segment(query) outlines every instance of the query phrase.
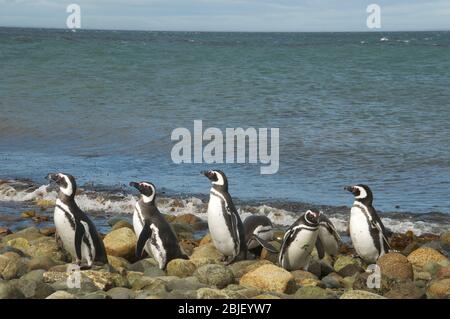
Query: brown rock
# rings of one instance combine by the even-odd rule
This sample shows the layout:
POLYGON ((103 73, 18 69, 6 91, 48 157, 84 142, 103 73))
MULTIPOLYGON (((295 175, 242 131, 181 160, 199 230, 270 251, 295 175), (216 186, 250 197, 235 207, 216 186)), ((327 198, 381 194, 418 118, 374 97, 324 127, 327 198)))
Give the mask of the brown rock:
POLYGON ((196 268, 195 264, 188 260, 182 259, 172 259, 167 265, 167 275, 170 276, 176 276, 182 278, 191 276, 195 272, 196 268))
POLYGON ((242 276, 240 280, 240 285, 245 286, 256 288, 265 291, 277 292, 282 293, 293 293, 295 289, 295 282, 294 277, 291 273, 284 269, 273 265, 268 264, 260 267, 242 276))
POLYGON ((196 241, 187 239, 182 239, 179 243, 182 249, 186 254, 190 256, 193 252, 194 248, 198 247, 198 245, 196 241))
POLYGON ((426 292, 428 298, 433 299, 444 299, 450 297, 450 279, 446 278, 448 279, 444 279, 433 282, 428 288, 426 292))
POLYGON ((104 239, 104 243, 107 254, 110 255, 124 258, 128 260, 133 260, 135 257, 135 249, 137 240, 134 232, 130 228, 124 227, 113 231, 106 235, 104 239))
POLYGON ((37 207, 38 206, 42 209, 47 209, 51 208, 55 206, 55 201, 51 200, 42 199, 38 199, 36 202, 37 207))
POLYGON ((417 287, 416 286, 411 280, 406 280, 408 281, 405 281, 394 284, 392 288, 388 292, 384 294, 384 297, 386 297, 390 299, 421 299, 424 295, 424 290, 417 287))
POLYGON ((133 227, 128 221, 124 220, 120 220, 114 224, 112 228, 112 231, 125 227, 130 229, 133 230, 135 229, 133 227))
POLYGON ((45 236, 53 236, 56 232, 56 228, 54 227, 49 227, 45 228, 41 228, 39 232, 45 236))
POLYGON ((7 235, 12 234, 11 230, 5 227, 0 227, 0 237, 3 236, 7 235))
POLYGON ((211 243, 212 241, 212 239, 209 233, 205 235, 201 240, 199 244, 199 246, 200 246, 211 243))
POLYGON ((320 282, 317 277, 313 274, 307 271, 301 270, 294 270, 296 271, 291 271, 291 275, 292 274, 297 285, 302 286, 316 286, 320 284, 320 282))
POLYGON ((448 259, 446 257, 436 250, 431 248, 426 247, 422 247, 413 251, 407 258, 409 262, 415 266, 422 267, 426 264, 430 262, 437 262, 448 259))
POLYGON ((385 275, 389 278, 394 279, 413 279, 413 269, 412 265, 405 256, 399 253, 392 252, 386 254, 382 256, 378 259, 377 263, 383 275, 385 275))
POLYGON ((174 218, 173 222, 176 222, 190 224, 192 225, 202 221, 200 218, 192 214, 182 214, 184 215, 179 215, 174 218))

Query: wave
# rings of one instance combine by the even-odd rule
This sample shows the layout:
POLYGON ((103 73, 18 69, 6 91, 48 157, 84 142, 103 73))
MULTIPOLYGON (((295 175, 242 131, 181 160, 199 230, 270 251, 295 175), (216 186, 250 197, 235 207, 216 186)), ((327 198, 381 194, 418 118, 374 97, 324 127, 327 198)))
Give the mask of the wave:
MULTIPOLYGON (((78 189, 76 200, 81 209, 88 212, 104 212, 110 214, 131 214, 138 197, 121 190, 78 189)), ((411 230, 417 235, 427 233, 438 234, 450 228, 450 217, 444 214, 424 214, 420 215, 404 213, 400 214, 391 213, 381 217, 386 227, 396 233, 404 233, 411 230)), ((43 199, 48 204, 56 201, 58 194, 54 186, 48 184, 44 185, 37 185, 30 181, 6 180, 0 180, 0 207, 2 202, 21 202, 39 206, 43 199)), ((174 215, 192 214, 206 221, 207 202, 196 196, 179 196, 169 197, 163 196, 157 198, 157 204, 160 211, 165 214, 174 215)), ((267 204, 258 205, 244 203, 240 205, 236 205, 242 220, 253 214, 264 215, 270 218, 274 225, 281 227, 290 226, 298 217, 302 210, 291 210, 277 207, 267 204)), ((335 210, 328 208, 326 212, 338 231, 342 233, 347 233, 349 214, 343 212, 350 208, 336 207, 335 210)))

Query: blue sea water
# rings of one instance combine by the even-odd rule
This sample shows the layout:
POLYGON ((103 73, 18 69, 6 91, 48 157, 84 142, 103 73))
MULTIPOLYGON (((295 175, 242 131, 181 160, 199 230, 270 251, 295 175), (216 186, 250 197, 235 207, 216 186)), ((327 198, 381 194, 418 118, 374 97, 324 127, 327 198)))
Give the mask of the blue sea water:
POLYGON ((340 33, 223 33, 106 31, 84 30, 75 33, 65 30, 0 28, 0 178, 27 178, 40 182, 49 171, 66 171, 76 176, 80 184, 116 186, 128 184, 130 180, 151 180, 160 188, 183 194, 209 193, 209 182, 198 173, 203 169, 221 168, 228 174, 231 194, 239 198, 265 201, 284 200, 331 205, 351 205, 351 195, 343 191, 344 184, 365 183, 371 186, 375 195, 375 206, 383 211, 436 212, 450 213, 450 32, 340 33), (182 126, 193 131, 193 120, 203 120, 203 128, 255 127, 280 128, 280 168, 276 175, 260 175, 260 164, 174 164, 171 159, 171 131, 182 126), (390 41, 379 41, 384 36, 390 41))

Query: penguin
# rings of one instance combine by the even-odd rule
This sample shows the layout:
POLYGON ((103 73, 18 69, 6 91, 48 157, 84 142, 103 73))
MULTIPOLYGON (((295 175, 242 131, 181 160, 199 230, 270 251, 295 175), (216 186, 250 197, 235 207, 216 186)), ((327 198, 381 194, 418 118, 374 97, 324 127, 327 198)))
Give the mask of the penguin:
POLYGON ((316 243, 316 247, 318 255, 321 260, 325 255, 325 253, 333 257, 339 253, 339 247, 342 241, 341 238, 333 224, 326 215, 321 212, 319 219, 319 230, 318 237, 316 243))
POLYGON ((366 263, 375 263, 379 257, 386 253, 391 249, 387 238, 387 232, 381 220, 372 205, 373 199, 373 195, 371 190, 367 185, 360 184, 353 186, 346 186, 344 189, 352 193, 355 198, 350 214, 349 227, 351 239, 356 252, 366 263))
POLYGON ((75 201, 75 196, 77 188, 75 179, 72 175, 61 173, 51 173, 47 175, 47 179, 55 182, 59 187, 59 193, 54 212, 54 222, 58 239, 62 244, 65 250, 69 252, 79 266, 85 260, 87 264, 87 268, 91 268, 93 264, 108 264, 107 255, 103 241, 99 235, 93 223, 89 218, 78 206, 75 201))
POLYGON ((275 248, 268 242, 273 240, 273 226, 271 221, 268 217, 261 215, 250 215, 245 219, 243 223, 245 234, 245 239, 247 246, 248 250, 256 256, 260 256, 263 247, 271 252, 276 253, 280 252, 275 248))
POLYGON ((159 211, 155 203, 156 189, 153 183, 147 182, 130 182, 129 185, 137 189, 141 193, 141 198, 135 205, 133 217, 133 228, 138 239, 136 247, 136 258, 142 258, 144 250, 157 261, 160 269, 164 270, 169 262, 173 259, 181 258, 182 259, 189 259, 189 257, 183 253, 180 247, 175 233, 164 217, 159 211))
POLYGON ((320 212, 309 210, 300 216, 289 228, 284 235, 279 256, 279 265, 283 268, 289 271, 298 270, 300 269, 307 270, 309 263, 311 252, 315 246, 318 235, 320 212))
POLYGON ((247 256, 247 247, 245 239, 245 233, 243 224, 228 191, 228 183, 226 175, 221 170, 210 170, 201 172, 212 182, 207 212, 208 218, 208 227, 213 243, 218 251, 224 255, 224 261, 229 264, 237 260, 244 260, 247 256))

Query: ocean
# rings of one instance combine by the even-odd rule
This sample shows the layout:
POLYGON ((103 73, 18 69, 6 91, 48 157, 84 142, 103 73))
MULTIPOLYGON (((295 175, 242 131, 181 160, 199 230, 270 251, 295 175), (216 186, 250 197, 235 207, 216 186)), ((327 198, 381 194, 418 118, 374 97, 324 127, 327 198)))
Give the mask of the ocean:
MULTIPOLYGON (((244 204, 267 209, 289 203, 302 208, 320 205, 339 208, 352 205, 352 196, 342 189, 347 184, 366 183, 373 189, 376 209, 392 216, 422 216, 428 212, 449 223, 450 203, 450 32, 286 33, 234 33, 114 31, 0 28, 0 179, 12 182, 25 179, 37 187, 48 184, 43 178, 48 172, 61 171, 73 174, 81 187, 131 194, 128 183, 133 180, 150 180, 168 196, 199 199, 209 194, 209 182, 199 171, 214 168, 222 169, 228 176, 232 196, 244 204), (180 127, 193 130, 194 120, 202 120, 204 128, 280 128, 279 172, 272 175, 260 175, 260 164, 175 164, 171 158, 171 150, 175 143, 170 137, 173 130, 180 127)), ((8 211, 24 198, 7 196, 5 188, 0 196, 0 211, 8 211)))

